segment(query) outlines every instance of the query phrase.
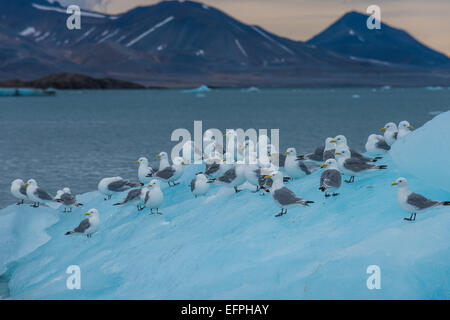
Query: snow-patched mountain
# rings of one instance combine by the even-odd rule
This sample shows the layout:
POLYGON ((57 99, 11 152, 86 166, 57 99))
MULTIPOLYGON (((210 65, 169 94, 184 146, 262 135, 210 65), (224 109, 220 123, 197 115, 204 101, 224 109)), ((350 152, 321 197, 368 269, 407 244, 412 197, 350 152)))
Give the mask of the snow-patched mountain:
POLYGON ((158 86, 188 86, 206 83, 212 86, 247 86, 251 85, 270 86, 348 84, 395 84, 403 81, 418 82, 429 85, 450 83, 450 75, 432 75, 427 71, 420 70, 422 75, 414 77, 403 75, 410 70, 412 66, 384 65, 370 60, 363 63, 349 56, 314 44, 295 41, 275 35, 258 26, 248 25, 237 20, 216 9, 197 2, 185 1, 164 1, 154 5, 138 7, 118 15, 110 15, 82 10, 81 30, 69 30, 66 26, 67 10, 57 2, 48 2, 44 0, 0 0, 0 79, 18 78, 28 80, 58 72, 80 73, 96 77, 111 77, 158 86), (386 74, 388 78, 381 78, 379 74, 386 74))
POLYGON ((381 29, 375 29, 371 30, 366 27, 366 22, 369 16, 364 14, 352 11, 342 16, 330 26, 320 33, 312 38, 307 43, 323 47, 351 58, 357 61, 370 61, 382 63, 392 63, 410 65, 415 65, 424 67, 449 66, 449 58, 443 54, 429 48, 415 39, 405 31, 394 28, 385 23, 381 23, 381 29))

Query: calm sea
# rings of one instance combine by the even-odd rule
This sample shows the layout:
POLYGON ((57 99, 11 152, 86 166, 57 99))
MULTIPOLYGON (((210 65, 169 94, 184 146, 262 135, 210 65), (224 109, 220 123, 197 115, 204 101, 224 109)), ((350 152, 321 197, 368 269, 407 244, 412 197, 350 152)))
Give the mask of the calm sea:
POLYGON ((104 177, 117 175, 135 180, 137 176, 137 166, 135 160, 141 156, 146 156, 156 165, 155 155, 161 151, 169 151, 176 143, 170 141, 172 130, 184 127, 193 133, 193 120, 203 120, 203 129, 216 128, 223 130, 230 128, 280 129, 280 145, 282 149, 293 146, 300 152, 311 151, 328 137, 340 134, 346 135, 351 146, 363 150, 368 134, 376 133, 386 122, 408 120, 417 128, 440 112, 450 110, 450 91, 447 87, 439 90, 391 88, 347 88, 343 89, 276 89, 247 92, 240 90, 216 90, 199 95, 194 93, 185 93, 179 90, 141 91, 61 91, 54 97, 0 97, 0 208, 15 202, 9 191, 11 181, 17 178, 37 180, 40 186, 53 194, 62 187, 69 186, 75 194, 95 190, 99 180, 104 177))

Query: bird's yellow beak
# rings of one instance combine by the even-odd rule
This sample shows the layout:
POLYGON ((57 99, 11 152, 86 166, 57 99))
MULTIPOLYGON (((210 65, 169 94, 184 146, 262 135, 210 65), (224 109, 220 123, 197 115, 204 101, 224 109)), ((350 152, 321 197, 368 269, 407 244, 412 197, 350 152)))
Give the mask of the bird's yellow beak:
POLYGON ((285 155, 289 155, 290 153, 289 152, 285 152, 285 155))
POLYGON ((414 127, 410 125, 411 126, 406 127, 409 129, 413 129, 414 127))
POLYGON ((323 164, 322 163, 321 168, 323 168, 327 167, 327 164, 323 164))
POLYGON ((391 184, 391 186, 395 186, 399 184, 395 182, 391 184))
POLYGON ((182 165, 186 165, 186 162, 182 161, 181 163, 182 165))
POLYGON ((341 153, 337 152, 336 151, 335 155, 341 155, 341 153))
POLYGON ((242 146, 241 145, 240 150, 243 150, 245 147, 246 146, 242 146))
POLYGON ((385 131, 387 129, 385 128, 384 127, 379 130, 381 131, 385 131))
POLYGON ((136 159, 135 163, 139 163, 138 159, 137 161, 136 159))
POLYGON ((150 185, 149 183, 148 187, 152 187, 151 183, 150 185))
POLYGON ((86 213, 83 215, 87 216, 90 216, 90 213, 86 213))
POLYGON ((27 183, 25 183, 24 186, 26 187, 30 184, 27 183))
POLYGON ((332 143, 336 143, 338 141, 334 140, 330 140, 329 142, 332 143))
POLYGON ((156 155, 157 158, 161 158, 161 155, 157 154, 159 155, 156 155))
POLYGON ((263 177, 267 179, 270 178, 272 177, 270 175, 267 175, 263 177))
POLYGON ((223 137, 226 137, 227 135, 228 134, 223 134, 223 137))

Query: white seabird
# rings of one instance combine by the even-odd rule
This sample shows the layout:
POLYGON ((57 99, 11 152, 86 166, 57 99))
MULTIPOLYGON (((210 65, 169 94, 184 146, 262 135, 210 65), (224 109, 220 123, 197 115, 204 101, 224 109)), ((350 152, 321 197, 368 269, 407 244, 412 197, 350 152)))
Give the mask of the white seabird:
POLYGON ((125 191, 138 186, 140 184, 132 183, 128 180, 121 178, 123 177, 117 176, 119 177, 115 177, 105 178, 100 181, 98 185, 98 191, 107 196, 104 200, 108 200, 111 199, 113 193, 125 191))
POLYGON ((392 122, 388 122, 384 127, 380 129, 380 131, 384 131, 384 136, 386 143, 390 146, 392 146, 396 141, 398 137, 398 130, 396 124, 392 122))
POLYGON ((375 134, 371 134, 368 138, 368 139, 365 146, 367 152, 371 154, 377 155, 384 154, 388 151, 389 151, 391 147, 387 144, 383 136, 375 134))
POLYGON ((319 169, 319 165, 312 162, 308 163, 298 159, 297 157, 297 153, 295 148, 288 148, 285 153, 286 157, 285 164, 284 168, 288 176, 294 178, 294 179, 303 177, 312 173, 319 169))
POLYGON ((399 139, 409 134, 414 127, 410 125, 411 124, 407 121, 401 121, 398 126, 398 132, 397 139, 399 139))
POLYGON ((198 174, 197 174, 195 178, 191 180, 190 187, 191 191, 195 198, 199 196, 205 195, 209 190, 210 184, 208 183, 208 179, 204 174, 200 173, 198 174))
POLYGON ((335 157, 336 140, 333 139, 335 138, 327 137, 325 141, 325 145, 323 153, 323 157, 322 157, 324 162, 328 160, 329 159, 334 159, 335 157))
POLYGON ((11 187, 10 189, 13 196, 20 200, 21 201, 16 204, 19 205, 23 204, 25 200, 28 200, 27 191, 26 193, 27 187, 22 179, 16 179, 11 183, 11 187))
POLYGON ((141 194, 141 199, 145 205, 145 207, 149 208, 151 214, 154 214, 153 210, 156 209, 156 213, 161 215, 162 213, 158 211, 160 207, 164 200, 164 196, 163 193, 160 188, 160 184, 159 180, 153 179, 148 186, 148 188, 144 188, 144 190, 141 194))
POLYGON ((64 212, 72 212, 72 208, 75 207, 79 207, 84 205, 76 200, 76 196, 72 194, 70 189, 66 187, 62 190, 62 194, 59 195, 59 198, 55 196, 55 200, 60 203, 64 206, 64 212), (68 208, 70 209, 68 211, 67 207, 68 208))
POLYGON ((350 156, 353 158, 357 158, 362 160, 365 162, 378 162, 376 161, 383 158, 378 156, 373 158, 367 157, 363 155, 359 152, 354 149, 349 147, 347 141, 346 137, 343 135, 337 135, 334 140, 336 141, 336 148, 341 147, 339 148, 345 147, 350 152, 350 156))
POLYGON ((270 188, 270 192, 275 203, 281 208, 281 212, 274 217, 279 217, 287 213, 287 208, 295 206, 309 206, 310 203, 314 203, 314 201, 307 201, 295 195, 296 194, 283 185, 283 175, 280 171, 276 171, 271 175, 266 176, 266 178, 270 178, 274 181, 270 188))
POLYGON ((127 195, 124 200, 118 203, 112 204, 115 206, 117 206, 131 203, 136 204, 138 211, 144 210, 143 209, 144 207, 141 200, 140 196, 143 189, 144 188, 136 188, 138 189, 133 189, 128 192, 127 195))
POLYGON ((88 238, 92 237, 92 234, 96 232, 100 223, 99 213, 98 210, 93 208, 94 209, 90 209, 87 213, 84 214, 89 217, 83 220, 82 220, 78 227, 77 227, 73 230, 65 233, 65 235, 78 234, 83 234, 87 236, 88 238))
MULTIPOLYGON (((228 170, 221 176, 214 180, 215 183, 219 185, 223 185, 233 187, 236 193, 243 191, 238 189, 238 186, 242 185, 245 181, 245 166, 242 162, 238 161, 233 167, 228 170)), ((213 181, 208 181, 211 182, 213 181)))
POLYGON ((330 195, 335 196, 340 195, 336 191, 340 188, 342 179, 341 174, 338 167, 335 159, 329 159, 320 167, 327 169, 321 174, 319 191, 320 190, 325 193, 325 197, 329 197, 330 195), (332 194, 329 193, 331 190, 332 194))
POLYGON ((176 181, 180 179, 184 171, 183 166, 185 164, 184 160, 180 157, 175 157, 173 160, 173 165, 169 165, 167 153, 161 152, 157 157, 161 158, 160 165, 160 169, 152 175, 148 175, 162 180, 167 182, 170 187, 178 185, 176 181))
POLYGON ((40 206, 40 204, 44 204, 55 209, 59 207, 59 205, 54 199, 51 195, 37 185, 37 182, 33 179, 29 179, 25 185, 27 188, 26 190, 27 196, 33 203, 31 206, 36 208, 40 206))
POLYGON ((401 208, 412 215, 408 218, 404 218, 404 220, 411 221, 415 221, 417 212, 423 212, 429 209, 441 206, 450 206, 450 201, 437 201, 429 199, 419 194, 409 191, 407 179, 400 177, 391 186, 398 186, 398 190, 397 199, 399 204, 401 208))
POLYGON ((374 165, 366 162, 358 158, 352 157, 348 148, 344 147, 337 147, 335 155, 339 170, 344 174, 350 176, 350 180, 345 180, 345 182, 350 183, 354 182, 354 176, 360 176, 366 173, 387 168, 387 165, 374 165))
POLYGON ((135 162, 139 164, 138 173, 138 180, 139 180, 141 184, 145 184, 149 182, 152 179, 150 179, 146 176, 153 174, 154 172, 153 168, 149 166, 149 163, 147 158, 145 157, 141 157, 135 162))

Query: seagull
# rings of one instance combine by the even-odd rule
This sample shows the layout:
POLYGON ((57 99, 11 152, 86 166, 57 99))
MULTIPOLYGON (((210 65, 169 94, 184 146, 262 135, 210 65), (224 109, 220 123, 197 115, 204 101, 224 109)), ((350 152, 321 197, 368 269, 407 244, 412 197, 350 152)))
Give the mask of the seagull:
POLYGON ((390 150, 391 148, 386 142, 383 136, 375 134, 371 134, 368 138, 367 142, 365 146, 366 150, 368 153, 377 155, 378 154, 383 154, 390 150))
POLYGON ((88 238, 92 238, 92 234, 96 232, 100 223, 99 214, 98 210, 93 208, 94 209, 90 209, 87 213, 84 214, 89 217, 83 220, 82 220, 78 227, 77 227, 73 230, 65 233, 65 235, 78 234, 85 234, 88 238))
POLYGON ((378 162, 376 161, 383 158, 381 157, 370 158, 363 155, 354 149, 349 147, 347 141, 346 137, 343 135, 337 135, 334 140, 336 141, 336 147, 346 147, 349 151, 352 158, 357 158, 364 161, 365 162, 378 162))
POLYGON ((160 184, 159 180, 153 179, 148 186, 148 188, 144 188, 144 192, 141 193, 141 199, 144 203, 145 207, 150 208, 150 214, 154 214, 153 209, 156 209, 156 213, 162 215, 162 214, 163 213, 159 212, 159 208, 163 202, 164 198, 164 196, 160 188, 160 184))
POLYGON ((131 202, 136 203, 136 204, 138 211, 140 211, 144 209, 144 206, 142 204, 141 198, 140 198, 143 188, 136 188, 138 189, 133 189, 128 192, 127 195, 124 200, 118 203, 112 204, 115 206, 123 205, 131 202))
POLYGON ((380 129, 380 131, 384 131, 384 136, 386 143, 390 146, 392 146, 394 144, 398 137, 398 130, 396 124, 392 122, 388 122, 384 127, 380 129))
POLYGON ((191 191, 195 198, 199 196, 204 195, 208 192, 209 188, 208 178, 204 175, 205 174, 200 173, 196 175, 196 177, 191 181, 190 185, 191 191))
POLYGON ((335 138, 327 137, 325 141, 325 145, 323 153, 323 157, 322 157, 324 162, 328 160, 329 159, 334 159, 335 157, 336 140, 333 139, 335 138))
POLYGON ((221 165, 223 161, 221 158, 216 155, 212 157, 205 160, 205 163, 206 167, 204 172, 203 173, 207 176, 211 178, 216 178, 222 174, 221 165))
POLYGON ((212 181, 208 181, 210 182, 208 183, 215 182, 220 185, 232 186, 237 194, 239 192, 243 190, 238 189, 238 186, 242 185, 245 181, 245 168, 244 164, 240 161, 238 161, 233 167, 226 171, 223 175, 212 181))
POLYGON ((423 212, 429 209, 442 206, 450 206, 450 201, 437 201, 429 199, 419 194, 412 192, 408 189, 408 183, 406 178, 400 177, 391 186, 398 186, 398 192, 397 196, 398 202, 401 208, 412 215, 408 218, 404 218, 404 220, 409 221, 415 221, 417 212, 423 212))
POLYGON ((35 208, 39 207, 41 203, 49 206, 55 209, 59 207, 59 206, 51 195, 37 185, 37 183, 34 179, 30 179, 25 184, 27 196, 33 203, 31 206, 35 208))
POLYGON ((25 200, 28 200, 27 191, 26 193, 27 187, 22 179, 15 179, 11 184, 11 194, 15 197, 20 200, 17 204, 18 205, 19 205, 23 204, 25 200))
POLYGON ((289 177, 296 178, 305 177, 303 176, 309 175, 315 171, 319 169, 319 166, 313 163, 308 163, 298 159, 297 157, 297 153, 295 148, 288 148, 285 153, 286 157, 285 166, 285 170, 289 177))
POLYGON ((334 191, 331 195, 336 197, 339 193, 334 192, 340 188, 342 178, 335 159, 327 159, 321 167, 326 169, 322 174, 320 180, 320 185, 319 190, 325 193, 325 197, 330 197, 329 191, 334 191))
POLYGON ((62 194, 60 194, 59 198, 55 196, 55 200, 60 203, 64 206, 64 212, 72 212, 72 207, 78 207, 83 206, 83 204, 78 202, 77 203, 76 197, 72 194, 70 189, 66 187, 62 190, 62 194), (66 209, 69 207, 69 210, 66 209))
POLYGON ((410 125, 411 124, 407 121, 401 121, 398 126, 398 133, 397 138, 399 139, 409 134, 414 127, 410 125))
POLYGON ((170 187, 180 184, 176 182, 182 175, 184 170, 183 169, 183 165, 185 164, 184 160, 180 157, 175 157, 173 160, 173 165, 169 165, 167 153, 161 152, 157 157, 161 158, 160 165, 160 169, 152 175, 147 175, 147 177, 152 176, 160 179, 166 181, 170 187))
POLYGON ((351 157, 350 151, 344 146, 340 146, 342 147, 337 147, 335 155, 339 170, 344 174, 350 176, 350 180, 345 180, 346 183, 350 183, 354 182, 354 176, 360 176, 368 172, 377 170, 386 169, 388 165, 374 165, 366 162, 358 158, 351 157))
POLYGON ((244 175, 246 179, 251 185, 256 186, 256 190, 253 192, 258 192, 260 189, 260 185, 261 169, 258 163, 257 153, 255 152, 250 152, 249 155, 249 159, 248 164, 245 165, 244 175))
POLYGON ((125 180, 119 176, 115 177, 105 178, 100 181, 98 185, 98 190, 103 194, 107 196, 104 200, 107 200, 111 199, 113 193, 118 192, 122 192, 138 186, 139 184, 129 182, 129 180, 125 180))
POLYGON ((283 181, 283 173, 277 171, 272 174, 265 177, 270 178, 274 181, 270 189, 274 202, 281 208, 281 212, 274 217, 279 217, 287 213, 287 208, 295 206, 309 206, 310 203, 314 203, 314 201, 307 201, 301 198, 296 196, 291 190, 284 186, 283 181))
POLYGON ((154 172, 153 167, 152 169, 149 165, 148 159, 145 157, 141 157, 135 162, 139 164, 138 173, 138 178, 141 184, 145 184, 149 182, 151 180, 147 178, 148 175, 152 175, 154 172))

